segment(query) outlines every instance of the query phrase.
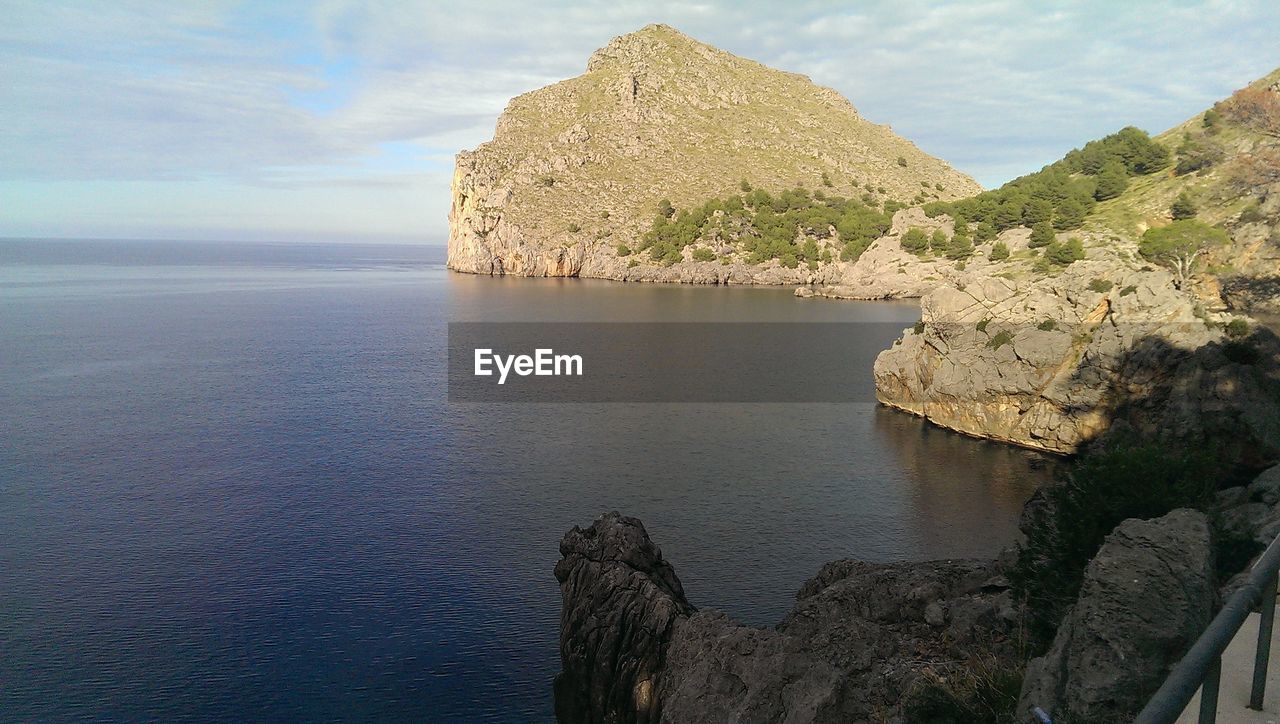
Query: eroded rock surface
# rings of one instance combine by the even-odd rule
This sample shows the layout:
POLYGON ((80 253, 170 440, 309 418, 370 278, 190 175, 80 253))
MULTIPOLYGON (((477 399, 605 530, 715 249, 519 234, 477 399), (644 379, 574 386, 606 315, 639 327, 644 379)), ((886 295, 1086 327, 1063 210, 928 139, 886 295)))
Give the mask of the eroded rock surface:
POLYGON ((1130 721, 1165 679, 1172 668, 1208 624, 1214 607, 1216 583, 1208 522, 1202 513, 1183 509, 1152 520, 1126 520, 1114 530, 1086 569, 1079 597, 1058 630, 1049 653, 1029 663, 1020 698, 1019 711, 1029 713, 1035 705, 1050 713, 1056 723, 1130 721))
POLYGON ((554 570, 562 591, 561 644, 562 671, 555 680, 556 717, 565 722, 655 722, 658 714, 656 690, 675 622, 693 612, 673 571, 638 520, 614 512, 602 516, 586 529, 575 527, 564 536, 560 548, 562 557, 554 570))

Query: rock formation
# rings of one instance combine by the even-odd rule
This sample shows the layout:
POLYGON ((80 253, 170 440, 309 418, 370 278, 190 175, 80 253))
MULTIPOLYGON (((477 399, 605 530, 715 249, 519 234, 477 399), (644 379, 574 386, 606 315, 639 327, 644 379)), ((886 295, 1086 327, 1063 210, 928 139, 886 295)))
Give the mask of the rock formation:
POLYGON ((561 652, 564 671, 556 680, 556 709, 561 721, 592 722, 665 721, 863 721, 891 712, 920 681, 955 671, 974 655, 1012 657, 1014 611, 1006 581, 993 561, 943 561, 897 564, 871 564, 849 560, 831 562, 801 588, 795 609, 774 630, 740 626, 719 611, 695 611, 684 598, 679 582, 638 521, 611 513, 600 517, 587 529, 574 528, 564 538, 556 571, 563 597, 561 652))
POLYGON ((618 244, 633 245, 652 222, 664 198, 683 209, 738 191, 742 179, 774 193, 800 185, 848 196, 867 194, 907 201, 918 195, 950 200, 979 192, 977 183, 879 125, 864 120, 846 99, 802 76, 775 70, 693 40, 668 26, 654 25, 615 39, 591 57, 584 75, 514 98, 499 119, 493 140, 458 156, 452 189, 448 266, 456 271, 529 276, 576 276, 655 281, 780 284, 825 283, 839 279, 838 261, 817 270, 781 268, 776 261, 761 265, 694 261, 687 249, 684 261, 669 267, 617 254, 618 244))
POLYGON ((657 687, 675 622, 693 613, 672 568, 649 538, 641 522, 614 512, 600 517, 587 529, 574 528, 564 536, 560 546, 562 558, 554 570, 562 590, 561 647, 562 671, 555 680, 556 713, 561 722, 656 722, 658 715, 657 687))
POLYGON ((1100 241, 1089 247, 1091 258, 1074 263, 1056 275, 1026 279, 975 273, 926 294, 921 303, 922 321, 876 359, 874 371, 879 401, 958 431, 1058 453, 1072 453, 1120 423, 1146 437, 1178 441, 1219 441, 1227 458, 1257 469, 1280 458, 1280 346, 1274 334, 1254 323, 1244 339, 1229 339, 1222 329, 1231 317, 1204 313, 1189 296, 1177 291, 1168 273, 1124 259, 1123 245, 1100 241))
POLYGON ((1029 715, 1033 705, 1042 708, 1057 722, 1087 721, 1091 722, 1130 721, 1159 687, 1172 668, 1209 623, 1215 602, 1215 579, 1209 527, 1203 513, 1183 509, 1149 521, 1130 519, 1118 526, 1086 569, 1078 601, 1060 626, 1049 653, 1029 662, 1018 708, 1029 715))

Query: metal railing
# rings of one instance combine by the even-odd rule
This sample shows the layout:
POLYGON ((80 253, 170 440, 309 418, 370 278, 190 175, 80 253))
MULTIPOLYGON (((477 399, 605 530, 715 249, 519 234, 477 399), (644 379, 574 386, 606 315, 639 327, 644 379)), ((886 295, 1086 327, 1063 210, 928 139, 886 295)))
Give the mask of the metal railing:
POLYGON ((1221 656, 1253 610, 1261 607, 1249 708, 1260 711, 1263 705, 1276 604, 1277 572, 1280 568, 1280 535, 1268 547, 1251 568, 1245 582, 1229 599, 1135 719, 1135 724, 1171 724, 1179 718, 1198 689, 1202 688, 1198 721, 1202 724, 1213 724, 1216 718, 1221 671, 1221 656))

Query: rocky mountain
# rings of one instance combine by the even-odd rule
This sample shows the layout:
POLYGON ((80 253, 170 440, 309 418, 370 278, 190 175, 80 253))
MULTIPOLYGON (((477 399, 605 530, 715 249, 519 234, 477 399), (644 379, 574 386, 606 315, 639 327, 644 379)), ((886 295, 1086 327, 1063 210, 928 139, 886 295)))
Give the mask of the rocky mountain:
MULTIPOLYGON (((982 190, 971 178, 928 155, 887 127, 866 121, 844 97, 799 75, 775 70, 696 41, 665 25, 653 25, 613 40, 591 57, 585 74, 514 98, 500 117, 493 140, 458 156, 452 188, 448 267, 463 272, 533 276, 583 276, 633 280, 784 284, 836 281, 843 275, 839 252, 850 241, 824 221, 807 230, 789 227, 770 253, 751 253, 761 231, 744 226, 725 232, 749 189, 773 194, 746 206, 755 213, 770 205, 780 214, 807 204, 827 207, 826 197, 856 198, 857 211, 883 213, 884 204, 959 199, 982 190), (658 217, 683 224, 673 244, 650 251, 644 240, 658 217), (776 204, 776 195, 802 187, 805 203, 776 204), (687 218, 715 199, 724 201, 692 221, 687 218), (805 236, 824 247, 804 257, 805 236)), ((852 211, 842 202, 830 218, 852 211)))
POLYGON ((870 298, 922 295, 922 321, 876 360, 875 374, 880 401, 962 432, 1061 453, 1076 453, 1086 444, 1121 429, 1182 444, 1214 442, 1226 460, 1254 468, 1280 458, 1280 347, 1273 332, 1229 307, 1268 308, 1280 266, 1280 138, 1266 124, 1272 113, 1280 135, 1280 70, 1153 141, 1133 128, 1089 144, 1039 172, 972 199, 897 212, 891 232, 871 244, 841 283, 799 293, 870 298), (968 255, 951 253, 956 227, 969 228, 975 243, 968 255))

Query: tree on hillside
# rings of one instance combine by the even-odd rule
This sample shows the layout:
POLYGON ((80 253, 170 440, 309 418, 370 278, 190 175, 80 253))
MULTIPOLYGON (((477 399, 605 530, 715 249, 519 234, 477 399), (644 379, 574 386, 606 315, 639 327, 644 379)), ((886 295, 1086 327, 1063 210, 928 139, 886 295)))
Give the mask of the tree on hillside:
POLYGON ((974 252, 974 246, 969 237, 959 234, 955 234, 951 239, 946 252, 947 258, 953 260, 963 260, 969 258, 974 252))
POLYGON ((918 254, 927 250, 929 246, 929 238, 922 229, 916 227, 912 227, 900 238, 900 244, 903 249, 909 252, 918 254))
POLYGON ((1185 190, 1175 199, 1170 208, 1170 214, 1174 220, 1182 220, 1194 218, 1198 214, 1198 209, 1186 191, 1185 190))
POLYGON ((1053 224, 1054 228, 1061 230, 1068 230, 1078 228, 1083 224, 1088 212, 1084 204, 1073 197, 1067 199, 1058 207, 1053 224))
POLYGON ((1254 131, 1276 137, 1280 137, 1280 93, 1263 88, 1250 87, 1237 91, 1229 98, 1216 106, 1223 116, 1230 121, 1244 126, 1254 131))
POLYGON ((1006 244, 998 241, 992 247, 989 257, 990 261, 1002 261, 1008 259, 1010 255, 1010 252, 1006 244))
POLYGON ((1027 226, 1033 226, 1036 224, 1049 221, 1052 217, 1053 211, 1053 206, 1052 202, 1044 198, 1033 198, 1024 206, 1022 223, 1027 226))
POLYGON ((930 251, 940 254, 946 252, 948 248, 950 240, 943 229, 935 229, 930 238, 929 245, 930 251))
POLYGON ((1127 188, 1129 181, 1128 172, 1123 162, 1117 159, 1113 159, 1105 164, 1098 175, 1097 186, 1095 190, 1094 199, 1101 201, 1117 197, 1127 188))
POLYGON ((1195 220, 1186 219, 1173 222, 1167 226, 1152 228, 1145 232, 1139 244, 1139 253, 1145 258, 1168 268, 1176 274, 1178 287, 1182 288, 1194 274, 1199 257, 1211 247, 1227 243, 1228 239, 1226 232, 1195 220))
POLYGON ((1029 248, 1038 248, 1047 246, 1055 240, 1055 233, 1052 225, 1046 221, 1035 225, 1032 229, 1031 235, 1028 244, 1029 248))

